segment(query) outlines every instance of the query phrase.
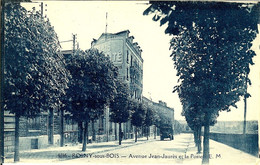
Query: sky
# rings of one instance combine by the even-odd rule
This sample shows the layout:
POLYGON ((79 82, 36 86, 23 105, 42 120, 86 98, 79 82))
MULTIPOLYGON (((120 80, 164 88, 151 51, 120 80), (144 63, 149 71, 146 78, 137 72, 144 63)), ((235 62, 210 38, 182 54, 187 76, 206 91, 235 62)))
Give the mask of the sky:
MULTIPOLYGON (((79 47, 84 50, 90 48, 92 39, 98 39, 102 33, 106 32, 106 22, 107 24, 107 33, 116 33, 125 30, 129 30, 131 35, 135 37, 134 42, 137 42, 143 51, 141 56, 144 60, 143 67, 143 95, 146 97, 151 99, 156 102, 159 100, 165 101, 169 107, 175 108, 175 119, 180 120, 184 120, 184 116, 181 116, 182 107, 179 99, 177 93, 172 93, 174 87, 177 83, 178 77, 176 77, 176 72, 173 65, 173 62, 170 57, 169 43, 171 36, 165 34, 164 31, 167 25, 161 27, 158 22, 151 21, 153 15, 143 16, 143 11, 149 6, 147 2, 143 1, 136 2, 110 1, 87 1, 71 1, 63 2, 59 1, 53 2, 48 1, 44 3, 44 14, 48 17, 58 36, 60 41, 72 40, 72 34, 77 34, 77 40, 79 43, 79 47), (106 20, 106 13, 108 13, 108 16, 106 20)), ((259 46, 260 40, 259 34, 254 43, 254 48, 258 55, 254 59, 255 65, 251 69, 249 77, 252 81, 252 86, 248 87, 248 91, 253 96, 247 100, 248 104, 247 120, 256 120, 259 118, 260 88, 260 74, 259 70, 260 62, 260 48, 259 46)), ((244 105, 243 101, 239 101, 237 110, 233 108, 231 112, 221 112, 218 120, 243 120, 244 110, 244 105)), ((39 3, 27 3, 23 5, 30 11, 33 5, 38 10, 40 10, 39 3)), ((63 49, 72 49, 72 42, 62 43, 63 49)))

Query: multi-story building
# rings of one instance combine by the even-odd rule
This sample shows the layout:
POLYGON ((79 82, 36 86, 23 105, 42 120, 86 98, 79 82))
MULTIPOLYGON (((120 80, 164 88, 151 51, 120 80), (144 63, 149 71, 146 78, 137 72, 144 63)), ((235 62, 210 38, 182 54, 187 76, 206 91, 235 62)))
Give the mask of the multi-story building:
MULTIPOLYGON (((116 33, 103 33, 98 39, 94 39, 91 44, 91 47, 97 49, 102 52, 106 55, 109 56, 114 65, 118 68, 119 73, 118 78, 122 80, 128 84, 130 91, 131 98, 141 102, 142 98, 143 84, 143 60, 141 55, 142 51, 140 47, 137 42, 133 42, 134 36, 129 36, 130 30, 126 30, 116 33)), ((123 124, 124 138, 133 138, 133 128, 129 120, 129 122, 123 124)), ((113 125, 107 120, 105 120, 106 125, 113 125)), ((118 127, 115 125, 110 129, 114 129, 114 127, 118 127)))
POLYGON ((142 51, 143 50, 139 47, 137 42, 133 42, 134 37, 133 36, 129 36, 130 31, 129 30, 125 30, 117 33, 104 33, 96 40, 95 38, 92 42, 90 47, 95 48, 103 52, 104 54, 109 56, 114 65, 118 68, 119 74, 119 78, 123 80, 129 85, 131 97, 135 99, 140 101, 142 100, 143 82, 143 60, 141 55, 142 51))

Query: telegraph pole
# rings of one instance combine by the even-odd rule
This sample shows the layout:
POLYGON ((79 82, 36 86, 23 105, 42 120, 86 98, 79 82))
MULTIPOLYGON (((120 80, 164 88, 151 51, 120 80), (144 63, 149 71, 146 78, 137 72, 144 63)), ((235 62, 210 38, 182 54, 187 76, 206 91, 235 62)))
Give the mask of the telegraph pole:
POLYGON ((41 15, 43 18, 43 3, 42 1, 40 5, 41 9, 40 12, 41 10, 41 15))
MULTIPOLYGON (((39 6, 40 6, 40 11, 42 18, 46 17, 46 15, 44 16, 44 5, 42 1, 39 6)), ((47 4, 45 4, 45 7, 47 7, 47 4)), ((45 9, 46 12, 48 10, 46 9, 45 9)))
POLYGON ((108 12, 106 12, 106 22, 105 33, 107 33, 107 29, 108 25, 107 21, 108 17, 108 12))
POLYGON ((108 25, 107 20, 108 16, 108 12, 106 12, 106 20, 105 33, 105 40, 107 40, 107 29, 108 25))
POLYGON ((73 44, 73 55, 74 55, 76 47, 76 34, 72 34, 73 40, 72 38, 73 44))

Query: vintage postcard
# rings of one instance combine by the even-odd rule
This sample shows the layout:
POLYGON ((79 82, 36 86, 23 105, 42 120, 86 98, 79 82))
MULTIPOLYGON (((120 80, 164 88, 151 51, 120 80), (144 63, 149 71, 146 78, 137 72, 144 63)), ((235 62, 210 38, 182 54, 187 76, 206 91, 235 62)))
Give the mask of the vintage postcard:
POLYGON ((260 24, 259 20, 260 4, 256 1, 191 1, 187 0, 173 1, 44 1, 34 0, 30 1, 19 0, 2 2, 1 37, 1 128, 1 164, 25 164, 29 163, 46 164, 199 164, 246 164, 254 165, 259 163, 259 139, 258 128, 260 93, 260 24))

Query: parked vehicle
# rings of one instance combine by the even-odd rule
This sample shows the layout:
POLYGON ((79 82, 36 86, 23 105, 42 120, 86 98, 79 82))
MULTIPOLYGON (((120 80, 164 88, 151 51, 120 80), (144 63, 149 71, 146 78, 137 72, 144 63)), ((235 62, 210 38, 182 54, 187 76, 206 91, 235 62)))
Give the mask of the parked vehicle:
POLYGON ((160 127, 160 140, 164 140, 165 138, 169 138, 171 140, 175 139, 173 137, 173 128, 171 126, 167 125, 164 125, 160 127))

